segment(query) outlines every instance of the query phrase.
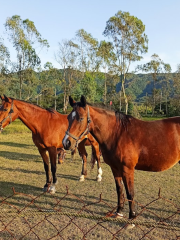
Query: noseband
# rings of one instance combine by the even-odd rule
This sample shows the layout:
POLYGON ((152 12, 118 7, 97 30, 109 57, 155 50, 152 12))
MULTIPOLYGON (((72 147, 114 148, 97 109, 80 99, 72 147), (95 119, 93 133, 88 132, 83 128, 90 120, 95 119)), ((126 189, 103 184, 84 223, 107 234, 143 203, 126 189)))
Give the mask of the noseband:
POLYGON ((9 125, 12 121, 11 113, 15 112, 13 110, 13 101, 12 99, 11 108, 9 112, 7 117, 3 119, 0 123, 0 131, 4 130, 3 129, 2 125, 9 117, 10 121, 9 125))
POLYGON ((69 130, 66 131, 66 134, 71 137, 75 140, 76 140, 76 148, 78 144, 80 139, 85 135, 87 135, 89 132, 89 125, 91 121, 89 112, 89 108, 88 107, 87 120, 87 126, 84 132, 78 137, 75 136, 69 132, 69 130))

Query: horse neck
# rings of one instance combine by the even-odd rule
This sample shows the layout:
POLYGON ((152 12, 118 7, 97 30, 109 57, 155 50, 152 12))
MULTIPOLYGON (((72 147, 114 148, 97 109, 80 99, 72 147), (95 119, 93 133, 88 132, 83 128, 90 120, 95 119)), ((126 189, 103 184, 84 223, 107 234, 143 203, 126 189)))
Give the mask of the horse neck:
POLYGON ((108 141, 109 138, 113 135, 115 131, 113 131, 115 126, 116 126, 116 120, 115 113, 106 111, 107 110, 100 109, 95 107, 91 107, 89 106, 90 117, 92 122, 92 127, 90 131, 91 133, 99 143, 100 144, 102 144, 108 141))
POLYGON ((18 117, 33 133, 37 132, 37 130, 40 126, 40 119, 47 119, 45 118, 47 117, 43 118, 43 116, 46 112, 47 115, 47 111, 44 110, 39 107, 39 108, 36 106, 32 104, 28 103, 22 101, 14 100, 14 105, 16 108, 18 112, 18 117))

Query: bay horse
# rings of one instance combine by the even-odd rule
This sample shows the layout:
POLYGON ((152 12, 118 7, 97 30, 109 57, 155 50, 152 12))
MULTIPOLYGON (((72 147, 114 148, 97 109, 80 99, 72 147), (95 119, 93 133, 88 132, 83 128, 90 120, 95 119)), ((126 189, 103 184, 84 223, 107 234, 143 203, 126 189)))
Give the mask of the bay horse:
POLYGON ((105 110, 97 107, 91 106, 87 104, 85 96, 81 96, 80 102, 76 102, 69 96, 69 101, 73 109, 68 118, 69 122, 69 126, 63 141, 64 149, 73 149, 80 136, 89 132, 90 132, 99 144, 105 164, 106 163, 110 166, 115 180, 118 201, 117 208, 116 217, 123 217, 122 211, 124 206, 123 191, 123 184, 125 188, 127 197, 129 201, 129 219, 132 219, 136 217, 134 198, 134 169, 146 171, 159 172, 166 170, 174 166, 180 159, 180 117, 175 117, 153 121, 143 121, 122 113, 105 110))
MULTIPOLYGON (((47 110, 40 107, 36 105, 29 103, 25 101, 15 99, 7 97, 4 94, 4 97, 0 96, 2 101, 2 105, 0 109, 0 132, 9 124, 18 118, 31 130, 32 134, 32 139, 38 150, 43 160, 46 177, 46 182, 43 189, 44 191, 48 191, 55 194, 55 184, 57 183, 56 170, 56 164, 57 154, 61 154, 61 149, 63 152, 63 145, 62 143, 63 137, 68 126, 68 122, 67 115, 58 113, 58 112, 51 110, 47 110), (51 178, 49 160, 50 159, 52 176, 51 178)), ((79 140, 78 150, 83 162, 82 172, 80 177, 80 181, 83 181, 85 176, 87 175, 86 165, 87 159, 87 153, 84 145, 92 145, 92 165, 97 161, 98 172, 97 176, 97 180, 101 181, 102 170, 100 166, 100 154, 99 145, 90 133, 85 136, 79 140)))

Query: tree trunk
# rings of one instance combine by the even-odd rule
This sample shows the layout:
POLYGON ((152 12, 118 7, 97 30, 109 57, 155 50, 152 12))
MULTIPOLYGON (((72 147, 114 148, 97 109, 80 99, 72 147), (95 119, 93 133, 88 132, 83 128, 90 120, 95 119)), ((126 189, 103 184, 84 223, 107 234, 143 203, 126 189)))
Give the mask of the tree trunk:
POLYGON ((56 94, 56 87, 55 89, 55 97, 54 108, 56 112, 57 107, 56 94))

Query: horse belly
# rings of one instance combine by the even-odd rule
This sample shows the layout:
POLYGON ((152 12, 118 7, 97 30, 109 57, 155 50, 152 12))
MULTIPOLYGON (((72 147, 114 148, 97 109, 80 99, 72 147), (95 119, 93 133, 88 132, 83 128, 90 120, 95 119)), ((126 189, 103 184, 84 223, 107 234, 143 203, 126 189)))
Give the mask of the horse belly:
POLYGON ((179 151, 170 151, 168 154, 165 150, 165 152, 157 152, 159 151, 149 154, 141 154, 138 161, 136 167, 135 165, 135 169, 140 170, 156 172, 158 172, 166 170, 172 167, 179 161, 180 157, 179 151))

